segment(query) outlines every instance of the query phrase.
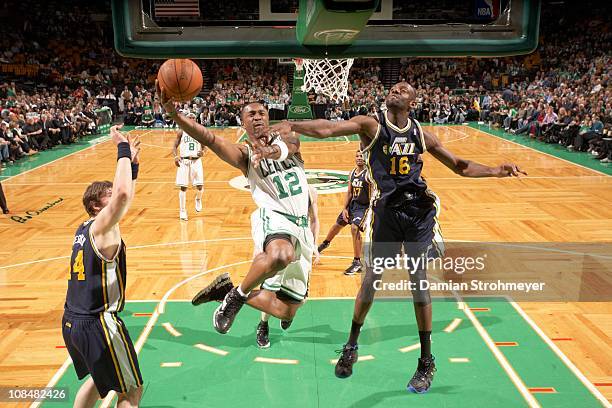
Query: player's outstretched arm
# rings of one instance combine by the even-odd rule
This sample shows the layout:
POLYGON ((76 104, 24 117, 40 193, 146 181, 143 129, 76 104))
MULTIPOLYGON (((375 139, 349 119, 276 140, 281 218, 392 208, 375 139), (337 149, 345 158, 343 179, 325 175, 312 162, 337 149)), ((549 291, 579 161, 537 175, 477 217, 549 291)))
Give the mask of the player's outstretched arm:
POLYGON ((113 126, 111 129, 111 137, 118 150, 118 157, 116 171, 113 183, 112 194, 109 202, 96 216, 92 228, 98 249, 103 250, 110 245, 118 245, 120 241, 114 242, 103 242, 106 241, 116 241, 110 237, 105 237, 110 232, 114 230, 122 217, 127 211, 133 195, 132 166, 132 157, 137 156, 137 152, 133 154, 128 138, 119 131, 121 126, 113 126))
POLYGON ((231 143, 220 137, 217 137, 209 130, 195 121, 177 112, 174 101, 164 93, 156 80, 156 89, 162 105, 167 114, 176 122, 178 126, 193 138, 202 144, 203 147, 207 147, 211 150, 224 161, 246 173, 248 162, 248 152, 246 147, 231 143))
POLYGON ((180 129, 176 131, 176 136, 177 136, 174 142, 172 151, 174 159, 174 162, 176 167, 180 167, 180 158, 178 152, 178 147, 180 143, 182 136, 182 130, 180 129))
POLYGON ((321 139, 342 136, 347 136, 355 134, 359 135, 364 146, 368 146, 376 134, 378 127, 378 122, 372 117, 359 115, 347 121, 331 121, 322 119, 292 122, 284 121, 271 127, 272 130, 278 130, 282 132, 291 131, 308 136, 321 139))
POLYGON ((465 177, 510 177, 515 176, 519 178, 521 174, 526 175, 528 174, 519 168, 515 163, 504 163, 495 167, 491 167, 458 157, 448 150, 443 145, 437 137, 431 133, 423 131, 425 141, 427 150, 438 160, 455 173, 465 177))

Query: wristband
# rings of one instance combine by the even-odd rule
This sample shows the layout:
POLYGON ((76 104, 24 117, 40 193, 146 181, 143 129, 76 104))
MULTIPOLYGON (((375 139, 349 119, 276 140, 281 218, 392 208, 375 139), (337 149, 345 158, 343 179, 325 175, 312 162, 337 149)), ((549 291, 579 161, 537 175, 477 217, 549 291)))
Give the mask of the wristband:
POLYGON ((139 166, 139 164, 137 163, 131 163, 132 176, 132 180, 136 180, 138 176, 139 166))
POLYGON ((127 142, 120 142, 117 146, 117 161, 122 158, 127 158, 131 160, 131 153, 130 144, 127 142))
POLYGON ((279 138, 278 138, 271 144, 278 146, 280 150, 280 157, 276 160, 280 161, 284 161, 288 156, 289 152, 286 143, 279 138))

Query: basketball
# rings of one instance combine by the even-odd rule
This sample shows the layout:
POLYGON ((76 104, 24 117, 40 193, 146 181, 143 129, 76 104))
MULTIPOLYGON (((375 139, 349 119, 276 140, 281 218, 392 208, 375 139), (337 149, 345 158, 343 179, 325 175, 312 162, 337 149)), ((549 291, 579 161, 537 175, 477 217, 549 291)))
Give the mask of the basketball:
POLYGON ((162 64, 158 72, 157 78, 161 87, 169 96, 178 101, 184 102, 188 102, 200 93, 203 83, 203 79, 201 71, 197 64, 189 59, 169 59, 162 64))

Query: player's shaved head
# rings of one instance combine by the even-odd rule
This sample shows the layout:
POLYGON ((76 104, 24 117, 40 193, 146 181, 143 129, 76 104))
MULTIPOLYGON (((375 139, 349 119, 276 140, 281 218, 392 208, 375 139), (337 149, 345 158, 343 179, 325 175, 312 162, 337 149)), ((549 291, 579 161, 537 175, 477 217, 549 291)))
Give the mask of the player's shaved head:
POLYGON ((245 105, 241 110, 241 115, 242 124, 248 135, 254 139, 252 140, 263 139, 267 139, 268 128, 269 124, 269 117, 267 108, 262 103, 254 102, 245 105))
POLYGON ((263 110, 267 112, 267 110, 261 103, 257 102, 253 102, 244 105, 241 110, 240 113, 241 118, 243 118, 245 114, 254 110, 263 110))
POLYGON ((415 89, 411 85, 404 81, 396 83, 390 90, 385 100, 388 109, 395 109, 406 110, 410 109, 411 103, 415 100, 417 95, 415 89))

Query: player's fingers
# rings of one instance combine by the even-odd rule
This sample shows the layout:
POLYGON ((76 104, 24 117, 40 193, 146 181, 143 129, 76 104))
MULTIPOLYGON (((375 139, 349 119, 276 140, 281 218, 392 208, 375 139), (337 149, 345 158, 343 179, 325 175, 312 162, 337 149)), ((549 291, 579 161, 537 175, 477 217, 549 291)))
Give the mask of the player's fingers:
POLYGON ((517 171, 526 176, 527 175, 529 174, 525 171, 521 169, 517 166, 516 167, 517 171))

